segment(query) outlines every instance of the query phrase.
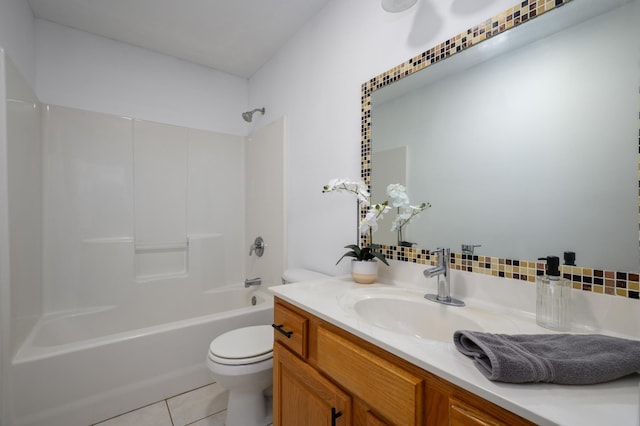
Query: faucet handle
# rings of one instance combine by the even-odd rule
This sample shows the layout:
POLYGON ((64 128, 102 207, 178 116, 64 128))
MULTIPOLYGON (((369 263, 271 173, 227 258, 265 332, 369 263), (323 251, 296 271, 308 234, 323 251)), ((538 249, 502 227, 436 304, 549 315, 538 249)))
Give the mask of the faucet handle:
POLYGON ((259 257, 263 256, 265 246, 264 241, 262 237, 258 236, 250 247, 250 251, 249 256, 251 256, 255 251, 255 254, 259 257))
POLYGON ((462 244, 461 247, 462 254, 473 255, 474 253, 474 249, 482 246, 479 244, 462 244))
POLYGON ((450 249, 448 248, 442 247, 438 247, 437 249, 430 252, 431 254, 436 253, 437 253, 438 257, 438 265, 443 267, 449 263, 450 259, 450 249))
POLYGON ((431 251, 431 253, 437 253, 439 256, 448 257, 450 253, 450 248, 443 247, 439 247, 434 250, 431 251))

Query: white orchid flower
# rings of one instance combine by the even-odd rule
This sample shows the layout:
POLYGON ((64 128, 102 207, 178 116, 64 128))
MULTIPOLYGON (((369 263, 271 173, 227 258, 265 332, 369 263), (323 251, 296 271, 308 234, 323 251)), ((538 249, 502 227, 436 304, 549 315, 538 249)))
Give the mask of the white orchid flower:
POLYGON ((402 219, 398 216, 393 220, 391 228, 391 232, 394 232, 401 228, 402 219))
POLYGON ((370 194, 366 184, 362 181, 353 181, 343 178, 331 179, 328 184, 323 187, 323 192, 347 192, 353 194, 365 206, 370 206, 369 198, 370 194))
POLYGON ((409 205, 409 199, 404 186, 399 184, 390 184, 387 188, 387 194, 392 200, 392 205, 395 207, 404 207, 409 205))
POLYGON ((375 211, 369 210, 366 215, 364 219, 360 222, 360 234, 367 235, 373 232, 377 231, 378 227, 377 221, 375 217, 375 211))
POLYGON ((378 220, 382 219, 384 214, 385 214, 391 210, 391 208, 386 201, 384 203, 375 205, 370 207, 364 218, 360 224, 360 232, 365 235, 377 231, 378 227, 378 220))
POLYGON ((381 203, 373 205, 370 204, 370 193, 367 186, 362 180, 358 181, 354 181, 343 178, 337 178, 329 181, 329 183, 323 187, 323 192, 347 192, 355 196, 362 205, 369 208, 360 224, 359 228, 361 235, 369 235, 378 230, 378 221, 393 208, 397 209, 397 215, 392 223, 391 231, 398 231, 400 236, 403 227, 416 217, 427 208, 432 206, 428 203, 423 203, 419 206, 411 205, 409 199, 406 187, 400 184, 391 184, 387 186, 387 194, 391 201, 385 201, 381 203))
POLYGON ((402 227, 406 225, 411 221, 416 218, 425 210, 430 207, 431 207, 431 203, 422 203, 420 206, 410 205, 404 208, 399 211, 397 216, 392 223, 391 231, 401 230, 402 227))

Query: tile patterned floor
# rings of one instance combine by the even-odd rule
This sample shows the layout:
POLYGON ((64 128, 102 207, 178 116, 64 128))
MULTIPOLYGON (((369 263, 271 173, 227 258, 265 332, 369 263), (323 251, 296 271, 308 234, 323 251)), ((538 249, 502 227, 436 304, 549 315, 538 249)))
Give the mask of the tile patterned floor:
POLYGON ((187 392, 98 423, 93 426, 223 426, 226 415, 228 392, 217 384, 213 383, 209 385, 187 392))

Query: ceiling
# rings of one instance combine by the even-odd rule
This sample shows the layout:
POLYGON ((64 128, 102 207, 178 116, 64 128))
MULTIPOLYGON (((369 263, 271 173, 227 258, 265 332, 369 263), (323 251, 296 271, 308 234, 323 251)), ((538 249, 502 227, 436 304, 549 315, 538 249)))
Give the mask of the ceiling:
POLYGON ((28 0, 35 17, 67 26, 213 68, 240 77, 249 78, 314 15, 330 0, 101 0, 28 0))

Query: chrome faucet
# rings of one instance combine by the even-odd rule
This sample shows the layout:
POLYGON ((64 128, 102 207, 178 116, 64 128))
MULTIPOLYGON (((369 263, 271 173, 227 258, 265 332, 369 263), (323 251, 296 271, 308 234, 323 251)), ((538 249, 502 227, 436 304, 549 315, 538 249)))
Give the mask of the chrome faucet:
POLYGON ((438 283, 438 294, 428 294, 424 296, 426 299, 443 304, 454 306, 465 306, 464 302, 458 299, 452 298, 450 295, 450 248, 439 248, 434 252, 438 253, 438 266, 426 269, 423 273, 427 278, 437 277, 438 283))
POLYGON ((246 279, 245 278, 244 284, 245 288, 249 288, 248 287, 261 285, 262 282, 260 277, 256 277, 258 278, 246 279))

